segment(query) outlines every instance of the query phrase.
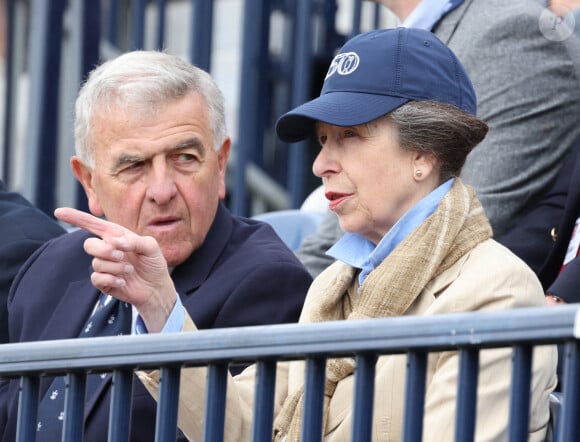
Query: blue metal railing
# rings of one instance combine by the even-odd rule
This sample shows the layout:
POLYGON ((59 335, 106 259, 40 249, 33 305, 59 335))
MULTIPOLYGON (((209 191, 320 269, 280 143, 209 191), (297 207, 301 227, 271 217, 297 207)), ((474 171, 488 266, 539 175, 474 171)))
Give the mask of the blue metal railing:
POLYGON ((205 365, 209 367, 206 398, 205 440, 221 440, 223 433, 227 363, 257 361, 258 369, 255 397, 253 440, 270 440, 271 434, 276 361, 306 359, 305 402, 303 440, 320 440, 325 360, 330 357, 352 356, 356 358, 355 395, 353 399, 354 433, 351 440, 370 440, 374 389, 374 368, 378 355, 407 353, 408 359, 403 441, 421 441, 426 361, 429 352, 457 349, 461 354, 458 388, 455 441, 471 441, 474 435, 479 351, 487 348, 514 347, 512 385, 510 393, 509 433, 511 441, 526 440, 529 419, 531 354, 533 346, 565 342, 567 352, 564 368, 562 411, 558 420, 558 442, 580 440, 579 404, 580 372, 579 309, 574 306, 549 308, 530 308, 496 312, 481 312, 354 321, 341 321, 313 324, 292 324, 209 330, 177 334, 78 339, 1 345, 0 350, 0 377, 20 377, 21 383, 18 441, 34 440, 40 375, 67 373, 72 389, 66 401, 65 412, 68 423, 65 440, 77 440, 81 417, 74 410, 82 409, 84 377, 87 371, 113 371, 112 407, 123 412, 110 414, 109 428, 117 429, 108 440, 124 440, 118 434, 126 435, 131 393, 131 371, 162 367, 157 420, 156 440, 175 440, 180 367, 205 365))

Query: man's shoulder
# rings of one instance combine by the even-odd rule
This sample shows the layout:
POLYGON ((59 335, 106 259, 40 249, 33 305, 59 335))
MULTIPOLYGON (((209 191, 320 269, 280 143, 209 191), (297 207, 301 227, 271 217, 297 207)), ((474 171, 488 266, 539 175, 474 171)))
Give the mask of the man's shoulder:
POLYGON ((65 249, 76 250, 80 247, 80 251, 83 251, 82 246, 85 240, 93 235, 88 232, 81 229, 75 229, 49 241, 50 249, 65 249))
POLYGON ((294 254, 284 243, 269 224, 265 222, 249 218, 233 216, 232 243, 240 245, 234 252, 247 256, 252 260, 258 260, 269 261, 276 257, 279 259, 287 259, 293 262, 299 262, 294 254))

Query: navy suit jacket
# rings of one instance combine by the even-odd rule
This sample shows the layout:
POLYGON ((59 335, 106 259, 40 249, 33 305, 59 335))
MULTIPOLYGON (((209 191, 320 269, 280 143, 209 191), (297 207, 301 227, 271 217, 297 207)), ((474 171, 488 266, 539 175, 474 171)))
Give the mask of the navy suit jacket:
POLYGON ((537 274, 545 291, 551 285, 558 275, 564 259, 575 224, 576 219, 580 216, 580 139, 579 137, 563 165, 555 182, 543 199, 516 227, 498 240, 509 248, 529 265, 537 274))
MULTIPOLYGON (((270 226, 261 222, 233 216, 220 204, 215 220, 203 245, 191 255, 189 259, 174 269, 172 277, 183 304, 199 328, 211 328, 294 322, 298 319, 311 278, 306 269, 276 235, 270 226)), ((89 234, 80 230, 46 243, 25 265, 17 277, 10 293, 9 310, 10 342, 17 342, 69 338, 76 338, 97 301, 99 293, 90 282, 91 258, 83 251, 82 244, 89 234)), ((134 378, 131 441, 153 441, 156 404, 139 381, 134 378)), ((105 441, 107 436, 110 382, 105 382, 101 389, 88 399, 85 414, 85 442, 105 441)), ((0 388, 0 433, 4 442, 14 441, 17 407, 18 381, 14 380, 0 388)), ((48 378, 42 381, 40 398, 47 389, 52 378, 48 378)))
POLYGON ((0 180, 0 343, 8 342, 8 332, 7 303, 10 286, 19 269, 29 256, 44 243, 50 239, 65 233, 65 229, 60 226, 56 221, 34 206, 21 195, 7 190, 4 182, 0 180))

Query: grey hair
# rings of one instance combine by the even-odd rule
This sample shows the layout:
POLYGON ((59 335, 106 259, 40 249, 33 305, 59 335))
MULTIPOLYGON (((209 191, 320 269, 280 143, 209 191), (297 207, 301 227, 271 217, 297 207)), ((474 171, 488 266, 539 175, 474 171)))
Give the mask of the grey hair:
POLYGON ((487 124, 482 120, 450 104, 432 101, 410 101, 387 115, 397 125, 399 132, 399 143, 403 149, 409 149, 433 155, 437 158, 439 165, 440 182, 443 182, 450 178, 459 176, 467 156, 472 149, 483 140, 488 130, 487 124))
POLYGON ((107 61, 91 71, 86 81, 82 86, 76 99, 74 132, 75 138, 75 153, 89 167, 94 167, 94 152, 92 127, 94 118, 100 115, 107 115, 112 109, 119 109, 133 113, 139 116, 147 116, 159 111, 159 107, 184 97, 194 92, 199 93, 205 100, 213 136, 214 148, 218 150, 227 136, 224 100, 222 93, 213 79, 208 73, 186 62, 180 58, 160 51, 131 51, 123 54, 113 60, 107 61))

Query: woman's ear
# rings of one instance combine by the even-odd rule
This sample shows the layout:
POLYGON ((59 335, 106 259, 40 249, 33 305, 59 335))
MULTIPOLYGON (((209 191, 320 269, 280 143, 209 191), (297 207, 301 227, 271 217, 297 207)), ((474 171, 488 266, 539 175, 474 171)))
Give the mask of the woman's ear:
POLYGON ((437 173, 437 162, 436 158, 433 154, 420 152, 414 152, 412 158, 413 172, 413 176, 414 180, 418 182, 433 178, 437 173))

